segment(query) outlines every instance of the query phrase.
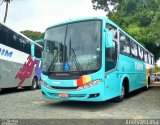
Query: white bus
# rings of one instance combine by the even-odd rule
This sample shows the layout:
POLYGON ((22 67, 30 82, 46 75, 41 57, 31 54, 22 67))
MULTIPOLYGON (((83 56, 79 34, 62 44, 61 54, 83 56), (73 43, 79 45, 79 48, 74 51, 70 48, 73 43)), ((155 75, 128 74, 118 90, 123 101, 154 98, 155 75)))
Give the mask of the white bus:
MULTIPOLYGON (((39 60, 33 60, 31 57, 31 45, 33 42, 33 41, 22 34, 16 32, 2 23, 0 23, 0 90, 2 90, 4 88, 14 88, 30 86, 33 90, 34 89, 38 88, 38 80, 40 79, 41 69, 41 61, 39 60)), ((36 56, 40 58, 41 56, 41 49, 43 47, 38 44, 36 44, 36 56)))

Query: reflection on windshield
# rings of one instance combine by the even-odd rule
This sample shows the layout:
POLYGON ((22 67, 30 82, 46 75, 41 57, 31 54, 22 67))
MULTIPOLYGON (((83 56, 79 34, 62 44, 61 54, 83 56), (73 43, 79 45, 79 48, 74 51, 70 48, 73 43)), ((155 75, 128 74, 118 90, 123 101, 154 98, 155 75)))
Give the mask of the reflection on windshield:
MULTIPOLYGON (((70 42, 70 47, 69 52, 70 56, 69 54, 69 60, 71 60, 71 61, 70 65, 72 63, 73 62, 75 62, 75 65, 81 76, 82 74, 81 70, 80 66, 81 66, 78 60, 77 59, 77 54, 76 56, 75 51, 72 47, 71 49, 71 39, 70 42), (70 58, 71 56, 72 58, 73 59, 70 58)), ((70 66, 69 64, 68 68, 69 67, 67 70, 69 69, 70 71, 70 66)))
POLYGON ((100 45, 101 33, 101 21, 85 21, 83 22, 78 22, 55 27, 47 30, 45 36, 45 42, 42 60, 43 71, 56 72, 77 71, 81 74, 81 71, 92 70, 96 70, 100 68, 101 59, 100 57, 101 49, 100 45))

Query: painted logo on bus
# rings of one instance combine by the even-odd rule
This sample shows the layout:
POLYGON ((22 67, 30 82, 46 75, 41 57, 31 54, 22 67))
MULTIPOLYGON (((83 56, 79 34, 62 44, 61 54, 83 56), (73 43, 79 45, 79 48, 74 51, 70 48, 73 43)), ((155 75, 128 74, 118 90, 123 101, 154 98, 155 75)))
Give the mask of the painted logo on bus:
POLYGON ((11 52, 8 50, 1 48, 0 49, 0 53, 3 57, 4 56, 11 58, 13 54, 13 52, 11 52))
POLYGON ((17 78, 21 80, 20 81, 17 86, 18 87, 20 87, 24 82, 26 78, 30 78, 32 76, 32 72, 34 67, 37 63, 37 61, 36 60, 32 60, 32 57, 30 56, 29 55, 26 62, 25 62, 23 66, 18 72, 15 77, 16 80, 17 78))
POLYGON ((135 70, 143 70, 144 68, 143 69, 143 64, 136 62, 135 63, 135 70))

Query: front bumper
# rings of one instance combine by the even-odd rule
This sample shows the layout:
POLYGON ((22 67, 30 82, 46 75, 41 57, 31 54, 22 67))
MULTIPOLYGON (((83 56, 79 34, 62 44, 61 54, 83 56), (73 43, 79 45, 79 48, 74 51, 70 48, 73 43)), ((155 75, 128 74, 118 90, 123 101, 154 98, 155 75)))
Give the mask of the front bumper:
POLYGON ((104 97, 104 83, 102 82, 98 84, 94 86, 93 86, 90 88, 85 89, 81 90, 80 89, 68 90, 52 89, 50 89, 42 85, 41 86, 42 93, 44 96, 44 97, 52 99, 63 100, 67 100, 82 101, 103 101, 107 99, 105 98, 104 97), (68 97, 66 98, 59 97, 60 92, 61 93, 67 93, 68 95, 68 97))

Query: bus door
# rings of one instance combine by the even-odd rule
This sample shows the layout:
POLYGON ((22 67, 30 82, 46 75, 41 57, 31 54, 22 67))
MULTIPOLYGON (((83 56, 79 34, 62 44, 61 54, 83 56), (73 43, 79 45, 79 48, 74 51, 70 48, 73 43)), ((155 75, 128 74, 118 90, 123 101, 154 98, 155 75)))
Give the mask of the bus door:
POLYGON ((119 83, 118 85, 119 81, 118 83, 119 78, 118 77, 116 67, 117 69, 117 63, 118 47, 118 32, 117 28, 112 25, 108 24, 106 24, 106 27, 107 29, 105 43, 106 43, 105 54, 105 80, 106 88, 108 85, 109 90, 112 90, 110 91, 114 93, 111 93, 112 96, 116 96, 113 94, 116 94, 115 91, 118 92, 119 88, 119 83))

